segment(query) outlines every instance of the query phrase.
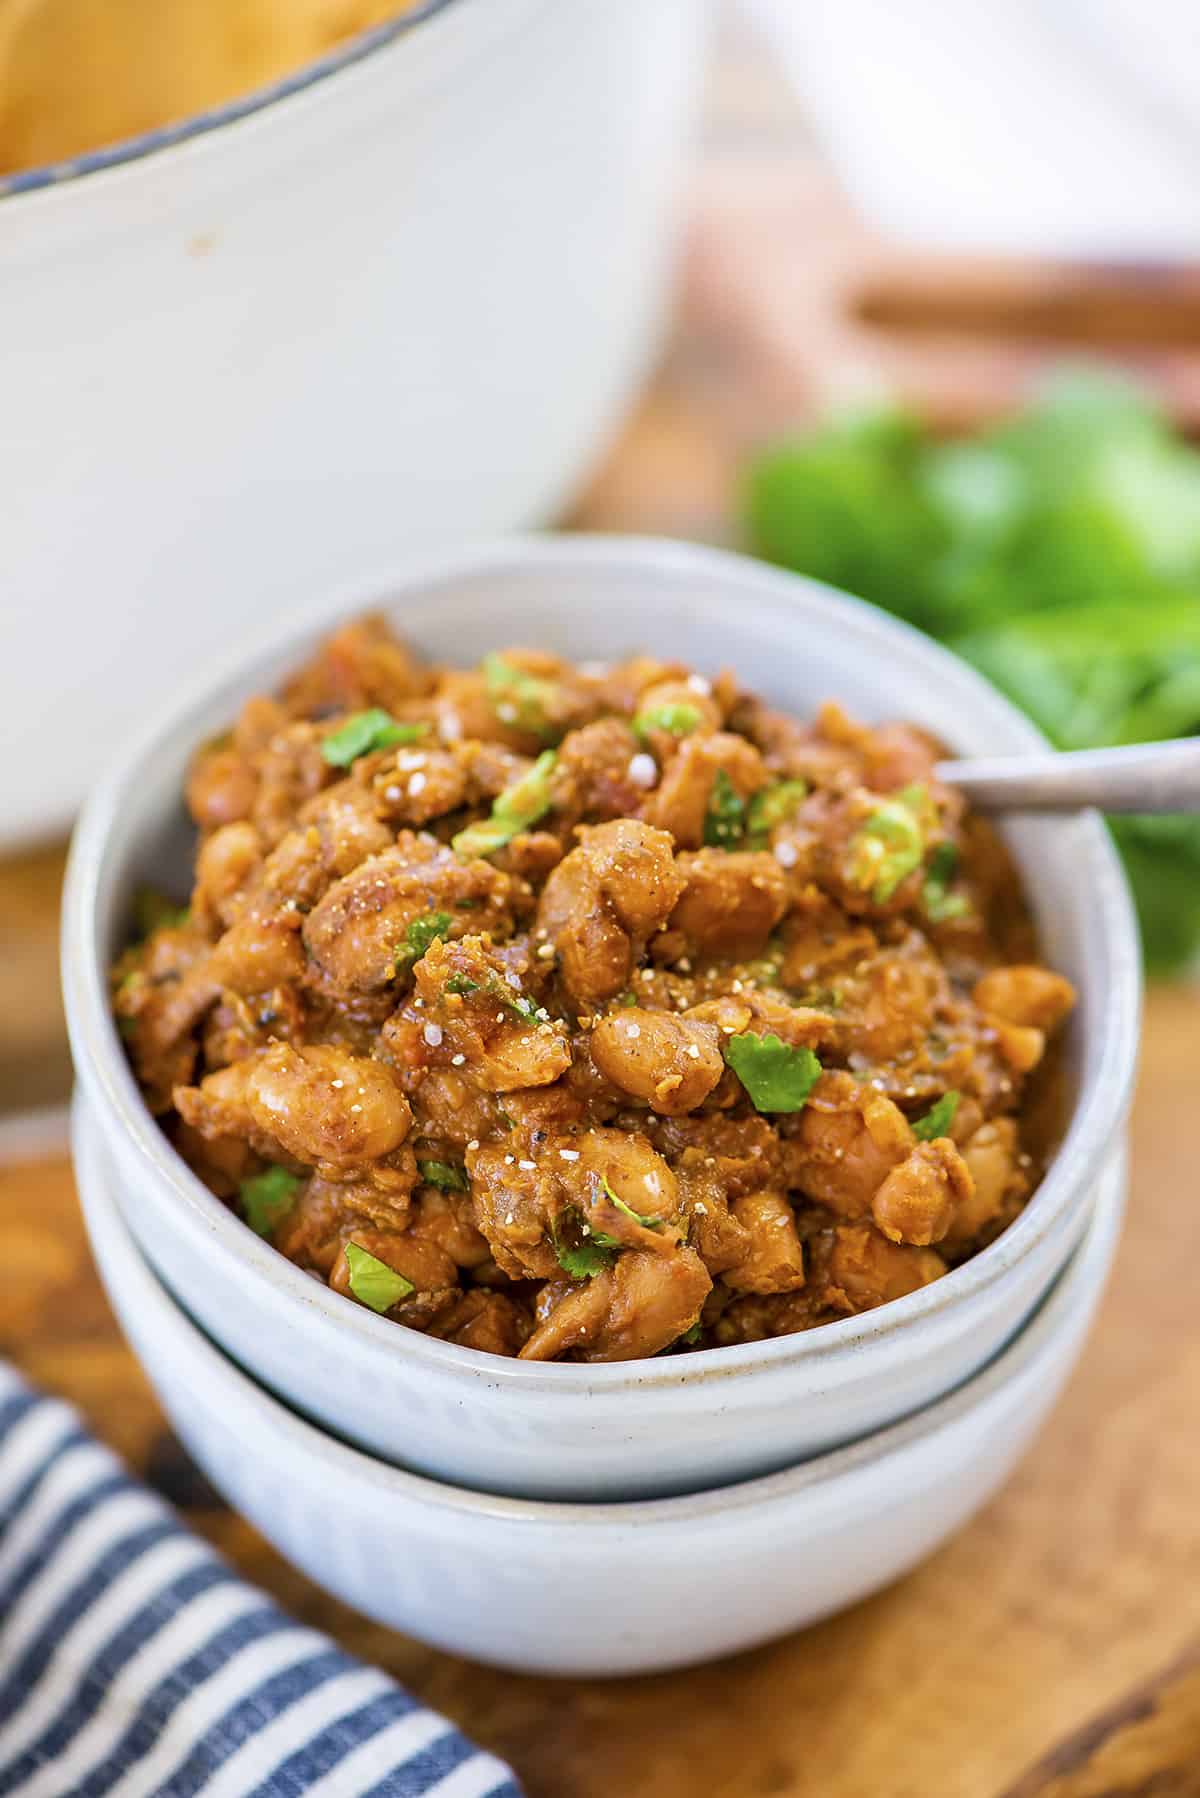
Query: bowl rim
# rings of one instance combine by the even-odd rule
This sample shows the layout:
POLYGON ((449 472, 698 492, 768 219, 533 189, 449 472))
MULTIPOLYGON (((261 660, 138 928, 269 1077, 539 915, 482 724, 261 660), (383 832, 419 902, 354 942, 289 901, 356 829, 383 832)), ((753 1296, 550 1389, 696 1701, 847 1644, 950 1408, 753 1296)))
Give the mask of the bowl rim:
POLYGON ((459 1381, 570 1397, 623 1389, 692 1388, 786 1364, 831 1375, 875 1341, 909 1335, 968 1305, 1023 1261, 1097 1179, 1129 1106, 1136 1066, 1141 1000, 1141 957, 1132 901, 1117 853, 1098 813, 1079 819, 1080 881, 1087 884, 1106 939, 1111 980, 1098 1000, 1101 1058, 1033 1200, 993 1243, 928 1286, 871 1311, 791 1335, 677 1356, 616 1363, 526 1362, 448 1343, 395 1325, 313 1279, 252 1233, 210 1192, 174 1150, 143 1101, 111 1017, 107 974, 95 932, 98 890, 108 865, 124 866, 129 850, 118 848, 123 795, 139 784, 140 770, 187 726, 199 741, 199 717, 227 696, 230 706, 339 619, 373 606, 403 606, 406 597, 440 583, 557 568, 566 581, 583 570, 644 578, 715 576, 744 589, 794 631, 805 607, 835 614, 842 632, 876 658, 883 648, 961 690, 973 713, 991 713, 1033 751, 1047 747, 1039 730, 966 663, 891 615, 815 580, 768 566, 734 552, 650 537, 566 534, 504 537, 460 549, 427 551, 371 580, 326 594, 192 682, 185 695, 161 706, 103 773, 83 806, 71 843, 62 906, 62 988, 76 1070, 102 1121, 134 1146, 151 1179, 184 1207, 183 1221, 205 1227, 238 1278, 268 1280, 280 1302, 315 1307, 347 1346, 356 1341, 369 1356, 402 1353, 408 1361, 459 1381))
POLYGON ((265 110, 320 83, 371 56, 454 5, 459 0, 420 0, 409 11, 359 32, 316 59, 283 76, 222 103, 72 157, 0 175, 0 203, 21 194, 61 185, 142 159, 153 154, 206 135, 265 110))
POLYGON ((99 1235, 121 1261, 140 1313, 157 1312, 168 1332, 206 1366, 211 1387, 265 1417, 267 1429, 285 1433, 300 1451, 326 1462, 330 1479, 351 1478, 421 1507, 527 1526, 664 1526, 771 1505, 867 1472, 885 1477, 881 1469, 918 1444, 950 1428, 1047 1355, 1075 1312, 1104 1289, 1118 1241, 1126 1198, 1127 1154, 1124 1143, 1099 1190, 1083 1237, 1031 1315, 981 1369, 913 1413, 849 1443, 775 1472, 679 1495, 592 1502, 519 1498, 458 1486, 392 1464, 320 1428, 259 1385, 203 1332, 166 1288, 146 1260, 100 1171, 108 1167, 95 1117, 76 1094, 72 1116, 73 1139, 84 1151, 79 1158, 78 1185, 90 1243, 99 1235))

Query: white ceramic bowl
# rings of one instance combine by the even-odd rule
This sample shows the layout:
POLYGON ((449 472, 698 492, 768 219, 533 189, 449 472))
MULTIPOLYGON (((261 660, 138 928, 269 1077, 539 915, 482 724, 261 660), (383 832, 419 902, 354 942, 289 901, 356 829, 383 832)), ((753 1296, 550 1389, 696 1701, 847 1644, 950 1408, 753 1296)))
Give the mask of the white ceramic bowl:
MULTIPOLYGON (((979 1369, 1027 1317, 1079 1239, 1102 1172, 1117 1153, 1135 1060, 1139 995, 1139 950, 1124 878, 1098 818, 1025 822, 1010 831, 1042 926, 1047 954, 1081 989, 1067 1047, 1075 1106, 1066 1138, 1032 1204, 995 1244, 933 1285, 877 1311, 787 1338, 679 1357, 609 1365, 530 1364, 473 1352, 400 1329, 314 1281, 249 1232, 184 1166, 142 1104, 108 1011, 106 968, 125 936, 131 888, 148 877, 186 888, 188 836, 179 793, 192 747, 227 723, 242 696, 272 684, 347 606, 323 606, 320 622, 290 629, 271 653, 169 710, 93 791, 75 838, 65 900, 63 984, 78 1075, 116 1171, 118 1200, 145 1253, 189 1311, 233 1357, 293 1405, 382 1456, 462 1484, 541 1498, 627 1497, 692 1490, 788 1465, 902 1417, 979 1369)), ((708 671, 733 662, 751 685, 803 712, 831 693, 864 714, 918 717, 960 751, 1024 751, 1042 742, 1031 726, 961 662, 877 611, 813 583, 719 552, 617 539, 553 538, 482 548, 410 572, 368 593, 428 652, 465 663, 500 643, 540 643, 587 659, 643 648, 682 656, 708 671)))
POLYGON ((0 493, 0 703, 10 744, 39 742, 17 780, 0 785, 0 844, 66 827, 85 792, 93 759, 114 747, 152 688, 168 689, 226 644, 291 613, 298 590, 356 579, 432 535, 465 537, 537 524, 556 514, 612 433, 656 351, 681 217, 676 203, 702 73, 706 0, 427 0, 413 12, 250 99, 65 165, 0 181, 0 493))
POLYGON ((77 1118, 77 1171, 93 1248, 112 1301, 176 1428, 193 1455, 226 1497, 311 1578, 373 1618, 455 1653, 527 1671, 562 1675, 646 1672, 713 1658, 777 1636, 861 1598, 908 1569, 974 1513, 1005 1479, 1051 1408, 1080 1351, 1114 1253, 1124 1190, 1123 1167, 1115 1162, 1101 1184, 1085 1240, 1034 1318, 984 1373, 918 1415, 856 1445, 767 1478, 682 1498, 589 1506, 521 1502, 439 1485, 369 1458, 299 1419, 250 1381, 198 1331, 151 1273, 120 1216, 98 1130, 77 1118))

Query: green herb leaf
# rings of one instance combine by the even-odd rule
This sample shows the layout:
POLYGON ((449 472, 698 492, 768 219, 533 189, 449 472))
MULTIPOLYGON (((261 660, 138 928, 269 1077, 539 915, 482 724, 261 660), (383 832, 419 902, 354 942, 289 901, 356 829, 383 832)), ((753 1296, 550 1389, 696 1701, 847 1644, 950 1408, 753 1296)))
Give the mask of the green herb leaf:
POLYGON ((615 1248, 610 1238, 593 1237, 584 1239, 576 1246, 569 1246, 556 1241, 554 1245, 557 1258, 566 1273, 573 1279, 580 1280, 589 1279, 610 1267, 615 1259, 615 1248))
POLYGON ((351 1240, 345 1244, 350 1289, 357 1300, 381 1315, 389 1310, 401 1299, 414 1291, 414 1284, 404 1276, 351 1240))
POLYGON ((617 995, 613 1003, 617 1006, 623 1008, 632 1008, 638 1005, 638 996, 629 988, 617 995))
POLYGON ((480 990, 480 983, 463 974, 454 974, 445 983, 445 991, 459 996, 467 996, 480 990))
POLYGON ((470 1183, 464 1167, 459 1165, 435 1160, 419 1160, 417 1165, 422 1181, 443 1190, 464 1193, 470 1192, 470 1183))
POLYGON ((484 858, 495 853, 519 833, 528 831, 551 807, 550 780, 557 761, 556 751, 548 750, 542 753, 523 777, 498 795, 489 818, 467 827, 452 839, 452 848, 463 859, 484 858))
POLYGON ((443 939, 448 935, 453 923, 452 914, 442 911, 434 911, 423 915, 411 921, 407 926, 404 946, 397 949, 395 962, 397 974, 410 969, 427 951, 435 940, 443 939))
POLYGON ((508 982, 489 970, 488 979, 482 983, 462 974, 454 974, 445 982, 445 991, 464 997, 477 992, 484 992, 489 999, 511 1010, 524 1021, 532 1023, 541 1021, 541 1014, 536 1003, 526 995, 510 987, 508 982))
POLYGON ((533 675, 511 663, 501 655, 493 653, 485 657, 482 665, 488 696, 495 714, 501 722, 545 738, 556 734, 548 714, 557 707, 560 690, 556 683, 533 675))
POLYGON ((746 809, 746 805, 725 769, 719 767, 715 774, 704 824, 703 839, 705 845, 729 850, 736 848, 742 837, 746 809))
POLYGON ((794 779, 777 782, 756 794, 750 802, 746 817, 748 847, 757 848, 765 846, 772 830, 789 819, 807 795, 807 786, 803 780, 794 779))
POLYGON ((912 1131, 920 1141, 932 1141, 946 1135, 952 1124, 960 1101, 960 1094, 953 1089, 945 1093, 926 1114, 912 1123, 912 1131))
POLYGON ((612 1188, 606 1175, 603 1179, 604 1192, 612 1204, 633 1222, 644 1228, 651 1230, 660 1230, 668 1220, 658 1216, 640 1214, 619 1197, 612 1188))
POLYGON ((694 1345, 700 1341, 702 1333, 702 1320, 698 1318, 677 1340, 679 1344, 690 1346, 694 1345))
MULTIPOLYGON (((1021 412, 968 440, 945 442, 899 415, 831 422, 755 460, 744 488, 747 534, 758 553, 878 603, 945 640, 1024 708, 1060 748, 1081 748, 1198 734, 1200 719, 1200 452, 1175 431, 1143 390, 1109 371, 1069 364, 1021 412)), ((1184 865, 1149 838, 1165 821, 1123 817, 1113 822, 1135 889, 1149 966, 1164 969, 1185 964, 1200 951, 1200 903, 1191 854, 1184 865)), ((961 912, 963 895, 933 892, 933 917, 961 912)), ((1200 820, 1185 822, 1200 845, 1200 820)))
POLYGON ((869 890, 876 904, 886 903, 905 879, 921 864, 925 850, 924 838, 915 808, 925 798, 924 788, 912 788, 881 801, 850 839, 847 873, 851 883, 863 890, 869 890))
POLYGON ((822 1071, 821 1063, 815 1053, 807 1047, 792 1048, 773 1033, 762 1037, 746 1033, 728 1038, 724 1045, 724 1057, 743 1085, 756 1109, 762 1112, 794 1112, 802 1108, 822 1071))
POLYGON ((322 743, 322 755, 327 764, 345 769, 363 755, 389 747, 416 742, 429 731, 429 724, 422 722, 398 722, 383 708, 372 708, 350 716, 337 730, 326 735, 322 743))
POLYGON ((276 1228, 289 1214, 293 1206, 296 1192, 301 1184, 300 1178, 281 1166, 275 1165, 241 1182, 239 1188, 239 1198, 243 1215, 250 1228, 261 1237, 270 1237, 276 1228))
POLYGON ((937 845, 927 863, 925 879, 922 888, 922 904, 928 918, 935 924, 946 922, 969 912, 969 903, 964 895, 950 892, 949 887, 957 871, 958 852, 954 843, 947 840, 937 845))
POLYGON ((158 890, 149 886, 142 886, 135 892, 133 904, 136 935, 144 940, 160 928, 184 928, 190 921, 190 908, 178 906, 167 896, 158 890))
POLYGON ((702 715, 698 708, 686 703, 662 704, 639 713, 632 719, 632 730, 644 745, 653 731, 661 731, 677 737, 683 737, 695 731, 702 723, 702 715))

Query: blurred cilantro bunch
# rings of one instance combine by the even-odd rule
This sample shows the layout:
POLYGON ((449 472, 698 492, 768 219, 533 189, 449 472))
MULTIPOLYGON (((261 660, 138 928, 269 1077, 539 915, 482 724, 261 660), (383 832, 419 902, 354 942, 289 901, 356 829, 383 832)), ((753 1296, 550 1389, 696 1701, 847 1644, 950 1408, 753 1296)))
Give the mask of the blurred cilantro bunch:
MULTIPOLYGON (((1115 375, 1090 369, 1062 371, 1021 414, 968 441, 935 441, 913 417, 894 409, 838 420, 760 455, 748 470, 744 523, 751 548, 766 559, 823 579, 875 602, 946 642, 994 681, 1063 749, 1200 734, 1200 454, 1179 439, 1138 390, 1115 375)), ((1138 900, 1148 965, 1159 972, 1177 968, 1200 952, 1200 817, 1115 819, 1111 822, 1138 900)))

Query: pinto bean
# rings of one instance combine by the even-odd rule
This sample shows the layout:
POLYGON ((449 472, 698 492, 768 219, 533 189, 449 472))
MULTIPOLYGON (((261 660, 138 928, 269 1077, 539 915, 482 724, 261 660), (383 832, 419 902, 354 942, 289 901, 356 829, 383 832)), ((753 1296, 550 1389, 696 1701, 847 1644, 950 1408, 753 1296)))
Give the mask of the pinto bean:
POLYGON ((793 1210, 784 1195, 767 1190, 746 1195, 734 1201, 732 1208, 736 1220, 750 1235, 745 1257, 723 1274, 726 1285, 738 1292, 767 1294, 796 1290, 805 1284, 804 1257, 793 1210))
POLYGON ((656 1013, 635 1007, 619 1009, 602 1018, 591 1035, 591 1053, 599 1069, 617 1086, 665 1115, 679 1115, 696 1109, 718 1083, 725 1069, 716 1026, 667 1013, 656 1013))
POLYGON ((787 883, 783 869, 772 853, 728 851, 710 848, 679 856, 677 865, 687 882, 668 923, 672 932, 681 932, 691 953, 702 957, 747 958, 760 953, 787 908, 787 883))
POLYGON ((1037 965, 1019 964, 992 970, 976 982, 973 992, 974 1001, 982 1010, 1014 1025, 1032 1027, 1048 1035, 1056 1029, 1075 1004, 1075 989, 1065 977, 1037 965))
POLYGON ((309 1165, 350 1169, 383 1159, 404 1142, 412 1121, 411 1109, 389 1070, 377 1061, 354 1056, 332 1046, 312 1045, 298 1049, 279 1043, 245 1065, 245 1103, 251 1119, 261 1132, 275 1140, 286 1153, 309 1165))
POLYGON ((969 1203, 975 1187, 969 1168, 957 1148, 947 1137, 928 1142, 919 1142, 909 1155, 887 1175, 874 1196, 871 1213, 877 1226, 890 1240, 925 1247, 942 1239, 949 1233, 959 1209, 969 1203))
POLYGON ((905 1116, 893 1102, 868 1087, 861 1087, 848 1073, 832 1072, 822 1075, 799 1117, 798 1135, 787 1144, 789 1179, 809 1196, 849 1219, 867 1216, 877 1191, 893 1168, 906 1158, 915 1141, 905 1116))

